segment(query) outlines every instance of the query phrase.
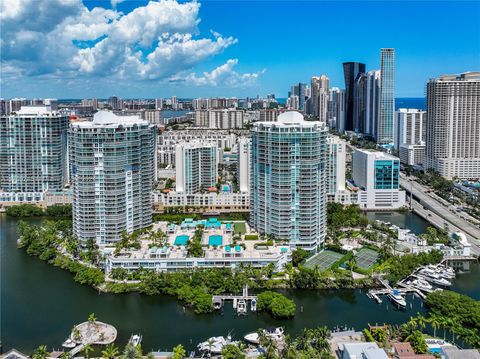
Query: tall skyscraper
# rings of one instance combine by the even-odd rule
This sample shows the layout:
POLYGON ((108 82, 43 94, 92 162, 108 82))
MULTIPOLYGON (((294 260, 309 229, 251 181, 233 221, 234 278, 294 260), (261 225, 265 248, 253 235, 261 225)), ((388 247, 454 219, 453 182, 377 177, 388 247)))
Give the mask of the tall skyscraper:
POLYGON ((238 159, 237 170, 238 174, 237 175, 238 185, 240 192, 249 192, 250 188, 250 139, 245 137, 241 137, 238 142, 238 159))
POLYGON ((456 177, 463 179, 480 179, 480 72, 467 72, 457 75, 446 75, 430 80, 427 84, 426 159, 426 167, 436 170, 443 176, 448 179, 456 177))
POLYGON ((69 131, 69 140, 71 175, 73 186, 73 233, 83 242, 93 238, 99 245, 121 240, 123 231, 129 233, 150 225, 152 220, 152 200, 151 196, 155 173, 155 165, 156 127, 136 116, 117 116, 109 111, 99 111, 94 116, 93 121, 82 121, 71 123, 69 131))
POLYGON ((304 83, 298 83, 291 86, 291 92, 290 96, 292 97, 294 96, 298 96, 298 109, 302 111, 305 109, 305 105, 306 89, 307 85, 304 83))
POLYGON ((346 106, 345 127, 344 131, 354 131, 355 129, 354 116, 355 110, 354 108, 355 100, 354 90, 355 86, 355 82, 359 74, 365 73, 365 64, 356 62, 345 62, 343 64, 345 84, 345 96, 346 106))
POLYGON ((67 137, 68 117, 55 111, 50 111, 48 106, 23 106, 18 111, 7 116, 2 116, 0 122, 0 190, 6 192, 41 193, 47 191, 61 191, 67 180, 67 137))
POLYGON ((369 71, 366 76, 367 76, 366 83, 366 99, 365 122, 365 126, 364 133, 369 136, 376 137, 376 130, 378 118, 379 101, 380 85, 380 70, 373 71, 369 71))
POLYGON ((314 250, 323 242, 326 231, 326 177, 327 127, 319 121, 305 121, 302 114, 295 111, 291 111, 280 114, 276 122, 255 122, 252 130, 251 149, 251 207, 250 224, 258 231, 282 239, 288 239, 291 247, 299 247, 309 250, 314 250))
POLYGON ((311 96, 312 110, 312 114, 316 117, 321 121, 326 122, 327 120, 328 101, 329 91, 329 79, 326 75, 322 75, 318 77, 316 76, 311 78, 311 96))
POLYGON ((366 102, 367 82, 367 78, 365 73, 359 73, 355 80, 354 87, 354 132, 364 134, 366 125, 366 102))
POLYGON ((184 192, 188 194, 193 194, 207 189, 216 185, 218 170, 218 152, 217 145, 212 142, 208 142, 197 140, 187 142, 181 142, 176 147, 175 163, 176 175, 176 192, 184 192))
POLYGON ((110 96, 108 100, 108 104, 111 108, 112 110, 116 110, 121 109, 120 102, 119 98, 116 96, 110 96))
POLYGON ((380 89, 379 106, 376 136, 376 142, 381 145, 388 144, 393 144, 393 129, 395 106, 395 97, 394 93, 395 77, 395 50, 392 48, 381 48, 381 70, 380 89))

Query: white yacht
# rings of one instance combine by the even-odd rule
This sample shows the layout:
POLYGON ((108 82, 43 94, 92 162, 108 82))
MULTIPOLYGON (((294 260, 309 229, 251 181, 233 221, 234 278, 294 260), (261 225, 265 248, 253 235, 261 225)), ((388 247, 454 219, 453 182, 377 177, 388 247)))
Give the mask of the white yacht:
POLYGON ((221 354, 223 348, 227 345, 232 343, 231 341, 231 337, 229 336, 226 338, 222 336, 217 336, 219 337, 212 337, 205 341, 199 344, 198 343, 197 349, 202 352, 207 352, 211 354, 221 354))
MULTIPOLYGON (((275 341, 280 341, 284 339, 284 329, 281 327, 271 327, 273 328, 268 328, 263 330, 266 336, 274 340, 275 341)), ((249 342, 250 343, 258 345, 259 343, 259 336, 257 332, 253 332, 244 336, 245 341, 249 342)))
POLYGON ((247 313, 247 304, 245 300, 241 299, 239 301, 238 299, 237 305, 236 312, 237 310, 237 315, 246 315, 247 313))
POLYGON ((389 299, 395 304, 400 307, 404 308, 407 305, 405 299, 400 293, 398 290, 399 289, 393 289, 393 292, 388 295, 389 299))
POLYGON ((427 282, 426 280, 418 278, 420 279, 417 279, 413 280, 411 284, 415 287, 422 291, 426 292, 430 292, 434 290, 433 289, 432 285, 427 282))
POLYGON ((252 299, 250 304, 250 308, 252 312, 256 312, 257 308, 257 306, 256 299, 252 299))
POLYGON ((429 282, 437 285, 447 287, 452 285, 452 283, 448 280, 439 276, 440 275, 434 274, 436 273, 427 274, 427 272, 423 273, 422 271, 422 274, 424 274, 424 279, 429 282))
POLYGON ((62 347, 67 348, 72 348, 76 347, 77 343, 70 338, 67 338, 63 344, 62 343, 62 347))

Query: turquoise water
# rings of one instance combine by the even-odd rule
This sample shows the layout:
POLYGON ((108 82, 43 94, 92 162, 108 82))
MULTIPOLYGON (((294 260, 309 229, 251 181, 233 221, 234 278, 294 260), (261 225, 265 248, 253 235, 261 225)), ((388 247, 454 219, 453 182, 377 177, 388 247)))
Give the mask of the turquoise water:
POLYGON ((187 243, 189 239, 189 236, 187 235, 181 235, 177 236, 174 242, 174 245, 183 246, 185 246, 187 243))
POLYGON ((223 237, 220 235, 210 235, 209 237, 208 244, 211 246, 218 246, 222 245, 223 241, 223 237))

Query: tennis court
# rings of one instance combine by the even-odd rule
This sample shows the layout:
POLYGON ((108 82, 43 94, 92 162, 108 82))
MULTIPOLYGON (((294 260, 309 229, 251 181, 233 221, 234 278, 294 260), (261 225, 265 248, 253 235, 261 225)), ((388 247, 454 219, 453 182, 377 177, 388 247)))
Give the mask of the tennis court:
POLYGON ((358 252, 355 257, 357 265, 360 268, 366 270, 370 269, 377 261, 379 255, 377 251, 368 248, 362 247, 358 252))
POLYGON ((305 262, 305 267, 309 268, 313 268, 317 265, 322 272, 330 268, 332 265, 343 257, 343 255, 339 253, 332 251, 328 250, 324 250, 308 259, 306 263, 305 262))

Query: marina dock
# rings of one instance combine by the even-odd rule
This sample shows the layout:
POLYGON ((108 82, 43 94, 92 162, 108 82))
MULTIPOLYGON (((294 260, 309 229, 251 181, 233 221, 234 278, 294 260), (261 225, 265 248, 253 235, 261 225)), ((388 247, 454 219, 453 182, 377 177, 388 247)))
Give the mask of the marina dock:
POLYGON ((246 303, 257 300, 257 296, 255 295, 249 295, 248 292, 248 285, 245 285, 243 289, 242 295, 227 294, 221 295, 214 295, 212 298, 212 302, 215 309, 221 309, 223 306, 225 301, 233 301, 234 309, 238 309, 237 308, 236 306, 239 301, 243 301, 246 303))

